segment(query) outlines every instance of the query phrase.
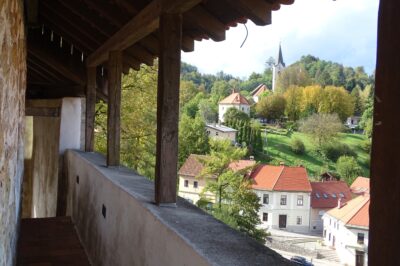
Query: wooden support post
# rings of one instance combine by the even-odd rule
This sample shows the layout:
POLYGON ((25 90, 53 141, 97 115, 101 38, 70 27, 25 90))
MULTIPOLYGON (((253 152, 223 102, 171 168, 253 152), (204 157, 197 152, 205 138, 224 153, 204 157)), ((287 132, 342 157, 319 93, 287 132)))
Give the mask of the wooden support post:
POLYGON ((107 129, 107 166, 119 166, 120 160, 120 117, 121 95, 122 55, 122 51, 111 51, 109 55, 108 68, 108 106, 107 129))
POLYGON ((95 114, 96 92, 96 67, 87 67, 87 79, 86 102, 86 109, 85 132, 85 152, 93 152, 94 148, 94 132, 95 114))
POLYGON ((178 14, 164 14, 160 15, 160 50, 159 61, 158 84, 157 126, 157 146, 155 178, 155 200, 157 204, 176 204, 177 169, 178 159, 178 130, 179 108, 179 94, 181 54, 182 24, 182 15, 178 14))
POLYGON ((400 65, 400 2, 395 0, 380 0, 378 24, 378 36, 376 78, 373 126, 373 131, 371 161, 371 192, 369 230, 368 265, 400 265, 399 246, 400 231, 398 227, 400 223, 400 154, 399 150, 400 144, 399 134, 400 130, 399 116, 400 112, 400 76, 398 72, 400 65))

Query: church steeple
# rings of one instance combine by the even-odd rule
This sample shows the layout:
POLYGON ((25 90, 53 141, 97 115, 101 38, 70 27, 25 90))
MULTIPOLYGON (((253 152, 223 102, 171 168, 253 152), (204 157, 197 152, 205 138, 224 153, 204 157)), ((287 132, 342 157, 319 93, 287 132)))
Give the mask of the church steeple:
POLYGON ((285 62, 284 64, 283 58, 281 46, 281 42, 279 45, 279 49, 278 56, 276 61, 276 65, 277 65, 281 64, 284 68, 285 66, 285 62))

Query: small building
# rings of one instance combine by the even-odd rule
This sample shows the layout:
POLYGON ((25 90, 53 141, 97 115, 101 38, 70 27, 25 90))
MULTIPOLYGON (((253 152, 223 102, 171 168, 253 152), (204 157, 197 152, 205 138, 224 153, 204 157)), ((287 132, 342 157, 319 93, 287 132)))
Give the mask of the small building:
POLYGON ((361 119, 361 117, 359 116, 350 116, 352 117, 348 117, 345 123, 346 126, 351 129, 356 129, 358 126, 361 119))
POLYGON ((304 233, 309 232, 310 216, 310 198, 312 190, 311 185, 308 179, 307 170, 303 167, 298 167, 261 165, 253 171, 250 177, 252 182, 252 189, 257 194, 260 199, 262 206, 258 212, 262 222, 261 228, 268 228, 285 230, 293 232, 300 232, 304 233))
POLYGON ((370 196, 359 196, 344 204, 342 204, 339 199, 337 207, 332 209, 323 215, 324 230, 323 234, 324 238, 324 243, 328 246, 335 249, 338 256, 342 264, 359 266, 360 265, 368 265, 368 245, 369 223, 369 216, 370 196))
POLYGON ((224 116, 227 110, 231 108, 236 108, 250 116, 250 104, 248 100, 238 92, 233 92, 233 93, 224 99, 219 102, 219 111, 218 118, 220 122, 224 122, 224 116))
POLYGON ((250 94, 252 97, 255 103, 258 103, 259 99, 260 101, 260 96, 265 92, 269 91, 268 87, 265 84, 261 84, 257 86, 250 94))
POLYGON ((320 181, 339 181, 340 179, 339 177, 334 174, 330 172, 325 172, 320 175, 320 181))
POLYGON ((311 198, 311 216, 310 227, 311 231, 318 232, 323 232, 323 225, 322 216, 329 210, 337 206, 338 199, 341 199, 341 203, 343 204, 352 199, 352 195, 350 189, 347 184, 343 181, 326 181, 322 182, 311 182, 312 191, 311 198))
MULTIPOLYGON (((200 198, 200 194, 203 190, 206 185, 207 179, 201 176, 202 171, 204 167, 202 161, 208 157, 205 155, 201 155, 191 154, 187 159, 178 172, 179 180, 179 186, 178 195, 192 203, 196 204, 200 198)), ((250 167, 254 166, 257 162, 253 160, 240 160, 235 162, 232 162, 229 166, 232 170, 237 171, 250 167)), ((214 194, 210 192, 205 192, 204 196, 212 202, 215 202, 216 198, 214 194)), ((217 176, 211 176, 210 179, 217 179, 217 176)))
POLYGON ((280 74, 285 68, 285 64, 283 60, 282 50, 281 48, 281 44, 279 44, 279 48, 278 55, 272 67, 272 71, 273 75, 272 80, 272 91, 275 92, 276 88, 277 81, 280 74))
POLYGON ((351 185, 350 187, 351 191, 354 195, 365 195, 370 193, 370 179, 365 177, 357 177, 351 185))
POLYGON ((207 125, 206 126, 206 131, 209 136, 209 137, 219 139, 225 139, 229 140, 233 143, 237 142, 236 141, 236 135, 238 131, 238 130, 219 124, 209 124, 207 125))

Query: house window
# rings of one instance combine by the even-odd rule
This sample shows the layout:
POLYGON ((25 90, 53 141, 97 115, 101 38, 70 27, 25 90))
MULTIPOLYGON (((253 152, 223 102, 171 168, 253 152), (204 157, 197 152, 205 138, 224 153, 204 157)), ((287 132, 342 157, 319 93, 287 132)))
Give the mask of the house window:
POLYGON ((345 196, 343 192, 339 192, 341 193, 339 194, 341 198, 345 198, 345 196))
POLYGON ((268 220, 268 213, 263 213, 263 218, 262 218, 264 222, 267 222, 268 220))
POLYGON ((302 217, 301 216, 297 216, 296 223, 297 225, 301 225, 302 223, 302 217))
POLYGON ((193 186, 194 188, 198 188, 198 181, 194 181, 193 186))
POLYGON ((328 197, 329 196, 325 193, 323 193, 323 196, 326 200, 328 197))
POLYGON ((365 244, 364 243, 364 234, 362 233, 358 233, 357 236, 357 243, 361 245, 365 244))
POLYGON ((263 194, 263 203, 265 204, 269 204, 269 194, 263 194))
POLYGON ((297 206, 303 206, 303 196, 302 195, 298 195, 297 198, 297 206))
POLYGON ((215 134, 217 137, 219 135, 217 131, 215 134))
POLYGON ((327 237, 326 236, 326 230, 324 230, 323 233, 323 238, 327 237))
POLYGON ((335 198, 337 197, 335 193, 332 193, 332 197, 335 198))
POLYGON ((206 131, 207 135, 210 135, 210 131, 208 130, 206 131))
POLYGON ((318 193, 315 194, 316 198, 320 199, 318 198, 320 198, 320 194, 318 193))
POLYGON ((186 180, 184 182, 184 187, 188 187, 189 186, 189 182, 190 181, 186 180))
POLYGON ((331 239, 331 233, 329 233, 328 238, 329 242, 331 239))
POLYGON ((287 203, 287 195, 282 195, 281 194, 280 205, 286 205, 287 203))

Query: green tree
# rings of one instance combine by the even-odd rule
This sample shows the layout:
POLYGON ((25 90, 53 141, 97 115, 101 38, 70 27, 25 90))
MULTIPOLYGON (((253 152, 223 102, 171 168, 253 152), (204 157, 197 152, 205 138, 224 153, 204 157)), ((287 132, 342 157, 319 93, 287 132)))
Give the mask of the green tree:
MULTIPOLYGON (((153 66, 144 66, 138 71, 131 70, 128 74, 123 76, 122 82, 121 113, 121 149, 120 153, 121 159, 121 164, 134 169, 139 173, 151 179, 154 178, 155 161, 156 139, 157 77, 157 63, 153 66)), ((106 131, 107 127, 107 104, 100 102, 96 104, 95 145, 95 150, 105 154, 107 149, 107 135, 106 131)))
POLYGON ((315 142, 319 150, 322 150, 323 145, 327 144, 332 141, 343 128, 343 126, 337 114, 314 114, 306 119, 300 121, 300 131, 309 135, 310 135, 315 142))
POLYGON ((218 113, 217 110, 217 106, 208 99, 204 99, 200 101, 198 105, 198 111, 200 116, 202 116, 206 123, 212 123, 217 121, 217 117, 218 113))
POLYGON ((209 179, 204 190, 215 194, 218 201, 218 206, 211 211, 214 216, 236 229, 263 243, 265 242, 266 235, 265 231, 256 227, 261 223, 258 213, 261 206, 260 201, 256 194, 251 190, 250 181, 244 178, 245 173, 249 172, 249 168, 238 171, 234 171, 228 166, 233 162, 243 158, 247 151, 243 148, 238 148, 231 145, 229 141, 210 140, 211 151, 210 156, 204 159, 205 166, 202 173, 203 177, 218 177, 209 179))
POLYGON ((181 166, 190 154, 206 154, 209 150, 209 139, 205 129, 205 123, 202 117, 198 115, 194 118, 190 118, 190 117, 184 114, 180 119, 179 128, 179 163, 181 166))
POLYGON ((311 81, 307 72, 303 65, 304 64, 293 64, 282 71, 278 77, 277 82, 277 91, 282 93, 286 91, 289 87, 294 86, 300 86, 302 87, 307 86, 311 84, 311 81))
POLYGON ((354 111, 354 102, 352 96, 342 87, 337 87, 329 86, 324 88, 322 98, 319 109, 319 113, 329 113, 327 114, 337 113, 341 121, 345 121, 349 116, 353 115, 354 111))
POLYGON ((355 158, 351 156, 341 156, 337 161, 336 166, 336 170, 340 177, 344 179, 349 186, 354 181, 356 177, 360 176, 362 174, 362 170, 360 166, 358 164, 355 158))
POLYGON ((361 90, 359 86, 358 85, 352 90, 351 95, 353 99, 354 105, 354 115, 358 116, 362 115, 363 111, 363 101, 361 97, 361 90))
POLYGON ((373 120, 373 99, 371 98, 370 97, 366 104, 365 109, 361 118, 359 125, 363 130, 364 128, 364 134, 369 138, 373 137, 372 136, 373 120))
POLYGON ((271 95, 263 98, 257 103, 256 108, 257 114, 265 118, 275 120, 280 119, 283 117, 286 105, 286 103, 285 99, 282 95, 278 94, 273 94, 271 95))
POLYGON ((242 121, 249 121, 250 117, 244 112, 234 107, 230 107, 225 113, 224 116, 224 120, 225 122, 230 121, 235 121, 233 120, 242 121))

